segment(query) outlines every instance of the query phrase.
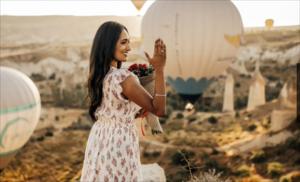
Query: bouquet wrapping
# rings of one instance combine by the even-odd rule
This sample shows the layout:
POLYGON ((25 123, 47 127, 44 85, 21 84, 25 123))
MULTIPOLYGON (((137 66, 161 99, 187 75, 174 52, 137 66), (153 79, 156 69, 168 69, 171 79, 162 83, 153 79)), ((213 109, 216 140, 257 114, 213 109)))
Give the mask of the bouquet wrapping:
MULTIPOLYGON (((152 67, 145 64, 134 64, 129 67, 129 71, 130 71, 137 75, 142 86, 152 95, 154 95, 154 72, 152 67)), ((160 124, 159 119, 157 116, 149 112, 145 115, 146 122, 144 126, 144 124, 142 124, 142 127, 147 128, 148 126, 152 129, 151 130, 152 135, 164 132, 160 124)))

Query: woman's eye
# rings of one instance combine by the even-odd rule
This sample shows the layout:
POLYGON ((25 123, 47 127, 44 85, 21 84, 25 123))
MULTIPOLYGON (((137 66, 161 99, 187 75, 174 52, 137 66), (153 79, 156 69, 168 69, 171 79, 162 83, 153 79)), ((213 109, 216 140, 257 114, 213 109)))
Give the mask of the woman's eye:
POLYGON ((121 44, 127 44, 128 43, 129 45, 130 41, 129 40, 128 40, 121 41, 121 44))

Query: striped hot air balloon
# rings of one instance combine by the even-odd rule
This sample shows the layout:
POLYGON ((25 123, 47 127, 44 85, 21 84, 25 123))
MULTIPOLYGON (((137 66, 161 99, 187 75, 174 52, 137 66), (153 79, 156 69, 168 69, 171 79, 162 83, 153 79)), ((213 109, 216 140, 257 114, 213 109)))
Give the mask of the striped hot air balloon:
POLYGON ((0 70, 0 169, 4 168, 8 164, 11 159, 22 146, 27 142, 34 130, 39 120, 41 109, 41 104, 39 91, 31 79, 29 78, 23 73, 17 70, 7 67, 2 67, 1 65, 0 70))
POLYGON ((143 49, 151 54, 153 50, 154 41, 158 38, 162 38, 167 47, 167 61, 166 68, 167 82, 182 96, 189 99, 191 101, 195 101, 216 77, 222 74, 232 62, 235 58, 240 42, 240 38, 243 33, 243 27, 240 14, 237 9, 231 1, 227 0, 223 1, 157 1, 153 3, 147 11, 142 20, 142 25, 141 29, 143 44, 142 42, 143 49))

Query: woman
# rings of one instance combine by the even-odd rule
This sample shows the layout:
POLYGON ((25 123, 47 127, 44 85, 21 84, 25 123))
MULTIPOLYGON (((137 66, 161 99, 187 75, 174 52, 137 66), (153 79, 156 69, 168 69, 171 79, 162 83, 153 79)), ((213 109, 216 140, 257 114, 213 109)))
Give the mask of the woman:
POLYGON ((126 27, 116 22, 109 21, 101 25, 96 34, 92 46, 90 58, 90 68, 88 84, 88 88, 90 103, 89 114, 94 122, 87 142, 84 161, 81 178, 81 182, 106 181, 142 181, 142 177, 140 171, 141 166, 140 161, 139 147, 137 130, 133 120, 138 112, 142 109, 153 113, 158 116, 164 115, 166 98, 165 92, 164 69, 166 58, 166 47, 162 40, 159 39, 155 41, 154 54, 152 58, 145 52, 146 56, 155 69, 155 95, 152 96, 141 86, 137 77, 126 69, 120 68, 122 63, 126 61, 130 47, 129 35, 126 27))

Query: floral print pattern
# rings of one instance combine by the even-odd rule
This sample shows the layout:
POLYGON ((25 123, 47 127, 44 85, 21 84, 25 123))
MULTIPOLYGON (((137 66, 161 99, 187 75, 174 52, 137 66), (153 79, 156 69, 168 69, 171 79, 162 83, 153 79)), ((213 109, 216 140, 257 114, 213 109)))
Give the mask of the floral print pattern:
POLYGON ((103 98, 101 106, 98 107, 95 113, 97 120, 93 125, 90 132, 86 146, 80 182, 111 182, 109 181, 117 182, 133 182, 142 181, 142 177, 140 171, 140 157, 138 136, 137 129, 133 121, 136 114, 140 109, 140 106, 136 105, 135 103, 128 100, 122 95, 122 88, 120 83, 124 81, 128 76, 133 75, 138 80, 136 76, 126 69, 117 69, 112 67, 104 79, 103 84, 103 98))

